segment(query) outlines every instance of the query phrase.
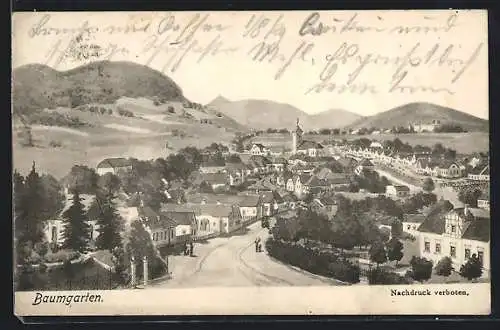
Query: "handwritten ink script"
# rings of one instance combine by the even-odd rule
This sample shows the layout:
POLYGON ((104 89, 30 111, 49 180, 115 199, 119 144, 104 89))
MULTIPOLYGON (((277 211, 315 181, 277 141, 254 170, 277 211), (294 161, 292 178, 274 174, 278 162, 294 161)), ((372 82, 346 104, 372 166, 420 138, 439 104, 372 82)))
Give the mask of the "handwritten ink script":
POLYGON ((454 94, 456 85, 473 70, 478 58, 488 50, 485 41, 463 44, 450 36, 456 36, 462 25, 460 13, 452 11, 436 16, 422 15, 412 23, 404 24, 405 19, 390 19, 381 14, 371 15, 369 20, 362 12, 324 13, 314 12, 295 13, 291 20, 288 13, 240 13, 231 17, 218 13, 159 13, 155 15, 128 15, 118 22, 112 19, 113 24, 96 24, 89 19, 73 26, 62 25, 54 20, 51 14, 41 15, 28 31, 28 38, 46 40, 51 46, 45 57, 45 63, 56 68, 69 63, 77 63, 101 60, 130 59, 154 67, 167 74, 215 60, 241 61, 268 68, 272 79, 279 80, 291 74, 292 68, 312 74, 303 93, 310 95, 325 93, 375 94, 380 93, 433 93, 454 94), (432 72, 440 76, 439 85, 430 78, 428 72, 432 72))

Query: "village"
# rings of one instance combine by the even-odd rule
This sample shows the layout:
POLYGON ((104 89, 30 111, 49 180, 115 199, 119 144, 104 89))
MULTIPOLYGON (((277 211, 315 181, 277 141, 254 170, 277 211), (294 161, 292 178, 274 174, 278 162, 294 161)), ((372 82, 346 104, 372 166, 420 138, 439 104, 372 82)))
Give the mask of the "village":
MULTIPOLYGON (((182 159, 192 158, 186 165, 164 165, 182 174, 183 179, 150 174, 145 162, 123 158, 107 158, 86 172, 105 180, 105 186, 113 191, 118 213, 124 222, 123 232, 133 233, 138 223, 147 236, 165 270, 155 277, 151 275, 146 260, 142 260, 143 271, 136 269, 134 261, 126 263, 130 274, 127 286, 198 286, 213 282, 238 285, 300 285, 305 283, 337 285, 347 282, 376 283, 371 280, 363 280, 373 267, 407 259, 406 267, 391 267, 389 273, 404 279, 413 261, 418 259, 424 266, 428 260, 435 266, 447 256, 455 273, 473 257, 479 259, 481 272, 469 278, 488 278, 490 266, 489 255, 489 157, 485 155, 459 155, 439 144, 433 148, 413 147, 396 140, 382 143, 362 137, 353 141, 332 140, 328 145, 305 140, 299 120, 291 133, 290 148, 249 142, 241 152, 230 151, 235 148, 214 143, 201 151, 192 150, 188 158, 186 151, 182 159), (340 263, 357 266, 356 280, 335 277, 335 272, 314 271, 297 261, 293 269, 285 265, 294 263, 276 253, 270 243, 296 242, 301 239, 318 242, 314 249, 326 249, 324 242, 358 251, 340 263), (344 229, 338 229, 325 239, 313 233, 325 224, 329 228, 343 212, 340 198, 356 203, 369 199, 375 201, 371 210, 361 210, 360 217, 370 219, 366 235, 378 237, 367 241, 344 229), (388 247, 382 247, 384 257, 372 248, 379 241, 401 247, 391 253, 388 247), (142 190, 140 184, 130 185, 132 172, 139 181, 148 176, 149 188, 142 190), (353 244, 335 244, 353 235, 353 244), (320 214, 322 220, 314 219, 304 226, 304 221, 320 214), (403 211, 398 214, 390 209, 397 204, 403 211), (237 280, 236 267, 244 276, 237 280), (311 273, 324 275, 319 281, 311 273), (435 205, 446 204, 437 211, 435 205), (270 256, 259 252, 265 249, 270 256), (364 245, 370 248, 354 248, 364 245)), ((113 273, 116 269, 116 257, 111 249, 103 249, 94 244, 105 231, 100 227, 99 212, 96 208, 96 194, 77 190, 87 213, 89 246, 78 261, 89 259, 113 273)), ((44 239, 54 251, 67 247, 64 214, 73 204, 75 196, 75 182, 82 179, 71 178, 64 181, 64 207, 55 218, 45 219, 43 229, 44 239)), ((176 154, 167 160, 175 161, 176 154)))

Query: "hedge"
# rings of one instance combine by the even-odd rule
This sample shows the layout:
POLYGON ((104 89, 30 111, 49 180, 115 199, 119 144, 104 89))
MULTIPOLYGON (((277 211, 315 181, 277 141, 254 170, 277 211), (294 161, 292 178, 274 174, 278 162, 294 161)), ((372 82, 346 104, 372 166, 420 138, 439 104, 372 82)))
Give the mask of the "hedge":
POLYGON ((404 284, 411 284, 412 282, 411 280, 405 277, 401 276, 396 273, 387 271, 383 269, 379 268, 373 268, 368 273, 368 278, 369 284, 376 285, 404 284))
POLYGON ((342 260, 332 253, 328 252, 314 250, 297 244, 276 240, 269 238, 266 242, 266 250, 272 257, 315 274, 336 279, 344 282, 353 283, 359 283, 360 271, 359 267, 346 260, 342 260))

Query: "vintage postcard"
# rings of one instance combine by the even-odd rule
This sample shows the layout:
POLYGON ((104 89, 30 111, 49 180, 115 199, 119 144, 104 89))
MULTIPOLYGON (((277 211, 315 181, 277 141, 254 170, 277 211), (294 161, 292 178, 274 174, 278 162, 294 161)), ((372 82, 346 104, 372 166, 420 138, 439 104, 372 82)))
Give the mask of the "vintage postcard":
POLYGON ((13 112, 13 200, 15 313, 20 316, 71 315, 375 315, 486 315, 490 313, 490 199, 487 10, 427 10, 415 11, 119 12, 28 12, 13 14, 13 112))

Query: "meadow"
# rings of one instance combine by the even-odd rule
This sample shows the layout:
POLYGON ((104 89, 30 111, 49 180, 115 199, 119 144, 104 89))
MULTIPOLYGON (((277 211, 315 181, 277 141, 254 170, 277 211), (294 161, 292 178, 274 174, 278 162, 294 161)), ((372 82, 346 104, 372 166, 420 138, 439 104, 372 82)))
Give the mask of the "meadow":
MULTIPOLYGON (((73 165, 79 164, 94 167, 104 158, 115 157, 130 157, 148 160, 166 156, 170 153, 184 147, 191 146, 202 148, 214 142, 229 144, 234 137, 234 132, 216 124, 200 123, 196 118, 188 119, 175 114, 163 114, 164 105, 157 107, 143 100, 133 103, 133 99, 125 99, 110 107, 119 106, 134 113, 135 117, 125 117, 117 115, 99 114, 64 108, 49 110, 64 114, 70 114, 91 125, 85 127, 73 128, 54 126, 32 125, 31 129, 34 142, 34 147, 22 147, 15 131, 13 135, 13 168, 24 174, 28 173, 34 160, 40 173, 49 173, 59 179, 67 174, 73 165)), ((178 104, 174 108, 180 113, 178 104)), ((202 113, 202 118, 210 115, 202 113)))

